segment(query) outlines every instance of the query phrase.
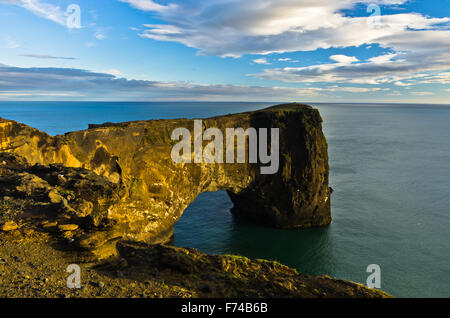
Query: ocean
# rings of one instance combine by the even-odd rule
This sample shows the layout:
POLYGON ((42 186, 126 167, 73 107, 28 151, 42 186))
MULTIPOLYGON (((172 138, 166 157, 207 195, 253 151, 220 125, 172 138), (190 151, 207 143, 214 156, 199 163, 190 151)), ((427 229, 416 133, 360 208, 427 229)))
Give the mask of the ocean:
MULTIPOLYGON (((330 185, 334 190, 332 197, 332 223, 329 227, 305 230, 280 230, 258 226, 234 219, 229 212, 232 204, 224 191, 203 194, 187 209, 175 228, 174 245, 195 248, 210 254, 238 254, 249 257, 276 260, 311 275, 325 275, 365 283, 370 273, 365 272, 369 264, 378 264, 381 269, 381 289, 399 297, 450 297, 450 105, 357 104, 311 104, 319 109, 324 120, 323 127, 329 145, 330 185)), ((54 135, 76 130, 86 129, 88 124, 166 118, 198 118, 260 109, 275 103, 150 102, 146 103, 114 102, 0 102, 0 117, 19 121, 54 135)))

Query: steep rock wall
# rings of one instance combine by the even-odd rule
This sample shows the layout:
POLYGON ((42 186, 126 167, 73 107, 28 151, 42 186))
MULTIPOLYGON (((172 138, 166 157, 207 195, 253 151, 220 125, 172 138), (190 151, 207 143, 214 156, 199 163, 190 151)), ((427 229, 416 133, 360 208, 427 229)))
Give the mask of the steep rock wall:
POLYGON ((193 133, 194 120, 185 119, 140 121, 116 124, 91 125, 89 130, 68 133, 62 136, 53 137, 22 124, 0 119, 0 152, 14 152, 26 158, 29 163, 45 165, 57 163, 70 167, 80 167, 91 170, 126 189, 119 202, 106 208, 108 217, 116 221, 125 238, 150 242, 166 241, 171 234, 174 225, 188 206, 200 193, 226 189, 234 205, 232 212, 236 215, 248 218, 260 223, 280 228, 303 228, 328 225, 331 221, 330 208, 330 189, 328 185, 328 166, 327 143, 322 131, 322 120, 318 111, 309 106, 299 104, 277 105, 260 111, 203 119, 204 128, 218 128, 225 132, 226 128, 280 128, 280 167, 278 173, 271 175, 261 175, 259 164, 202 164, 174 163, 171 157, 171 149, 177 142, 170 139, 173 130, 180 127, 188 128, 193 133))

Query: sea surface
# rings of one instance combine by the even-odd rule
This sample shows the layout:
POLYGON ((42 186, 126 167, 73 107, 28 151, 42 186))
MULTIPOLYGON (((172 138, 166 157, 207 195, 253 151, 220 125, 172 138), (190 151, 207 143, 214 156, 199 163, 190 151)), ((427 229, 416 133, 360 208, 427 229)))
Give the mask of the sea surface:
MULTIPOLYGON (((255 258, 273 259, 311 275, 325 275, 365 283, 369 274, 366 270, 369 264, 378 264, 381 269, 381 288, 397 297, 450 297, 450 106, 440 105, 359 104, 312 104, 319 109, 324 120, 324 131, 329 144, 330 184, 335 191, 332 196, 332 223, 329 227, 306 230, 278 230, 234 220, 229 211, 233 205, 224 191, 203 194, 189 207, 176 225, 174 245, 192 247, 207 253, 220 254, 233 253, 255 258)), ((232 103, 154 102, 150 103, 52 102, 0 102, 0 117, 17 120, 54 135, 76 130, 86 129, 89 123, 98 123, 167 118, 199 118, 259 109, 275 103, 232 103)))

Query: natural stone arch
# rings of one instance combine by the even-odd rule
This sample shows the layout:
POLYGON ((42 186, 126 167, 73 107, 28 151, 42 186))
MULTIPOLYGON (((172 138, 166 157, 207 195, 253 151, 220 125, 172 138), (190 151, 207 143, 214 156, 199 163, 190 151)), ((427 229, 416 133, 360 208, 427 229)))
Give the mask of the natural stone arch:
POLYGON ((171 234, 174 225, 188 206, 201 193, 226 189, 234 204, 233 213, 277 228, 304 228, 330 224, 330 189, 328 185, 328 166, 327 143, 322 131, 320 113, 312 107, 298 104, 281 105, 258 111, 203 119, 204 128, 217 127, 223 131, 227 128, 280 128, 280 167, 277 174, 261 175, 259 164, 175 164, 171 157, 171 149, 176 142, 170 139, 172 131, 179 127, 188 128, 192 133, 194 121, 189 119, 140 121, 116 124, 90 125, 90 129, 53 137, 24 125, 9 121, 0 122, 0 138, 2 150, 15 152, 27 158, 29 162, 42 164, 57 163, 73 167, 83 167, 106 177, 113 182, 122 184, 126 191, 117 203, 108 207, 108 217, 116 220, 124 236, 131 239, 152 242, 166 241, 171 234))

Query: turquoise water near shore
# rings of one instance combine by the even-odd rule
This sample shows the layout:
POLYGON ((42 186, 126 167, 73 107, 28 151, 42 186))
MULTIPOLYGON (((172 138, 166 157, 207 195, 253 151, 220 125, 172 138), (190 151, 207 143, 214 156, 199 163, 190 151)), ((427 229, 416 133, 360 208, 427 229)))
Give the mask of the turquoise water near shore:
MULTIPOLYGON (((229 212, 232 204, 224 191, 202 194, 185 212, 175 229, 174 245, 193 247, 205 252, 218 254, 233 253, 255 258, 274 259, 312 275, 326 275, 365 283, 367 276, 366 269, 369 264, 378 264, 381 268, 381 288, 399 297, 450 297, 450 115, 450 106, 433 105, 347 104, 312 104, 319 109, 324 120, 324 131, 329 143, 330 184, 335 190, 332 197, 332 224, 326 228, 286 231, 257 226, 233 219, 229 212)), ((163 118, 205 117, 258 109, 274 103, 170 103, 26 102, 0 102, 0 117, 23 122, 53 135, 75 130, 86 129, 89 123, 115 122, 163 118)))

